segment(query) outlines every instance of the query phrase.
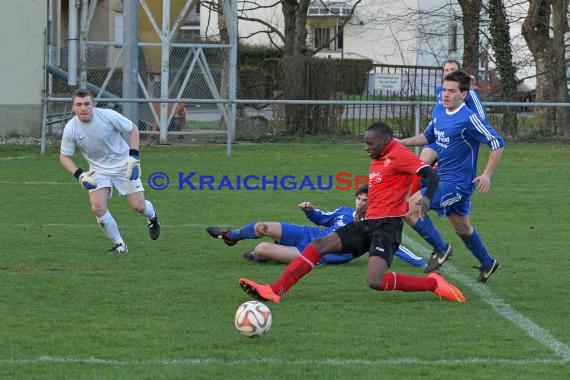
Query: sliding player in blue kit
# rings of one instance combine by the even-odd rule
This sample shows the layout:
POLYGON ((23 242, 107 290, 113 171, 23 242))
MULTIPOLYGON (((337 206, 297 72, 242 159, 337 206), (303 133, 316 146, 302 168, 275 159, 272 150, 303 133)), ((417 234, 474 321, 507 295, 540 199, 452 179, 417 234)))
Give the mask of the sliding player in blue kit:
MULTIPOLYGON (((238 241, 246 239, 259 239, 265 237, 271 238, 275 243, 264 242, 257 244, 254 250, 245 252, 244 257, 249 260, 256 262, 271 260, 282 263, 290 263, 300 254, 313 239, 326 236, 354 220, 361 220, 366 213, 368 196, 368 185, 361 185, 355 194, 355 207, 342 206, 330 212, 325 212, 316 208, 309 202, 302 202, 298 206, 314 225, 306 226, 283 222, 252 222, 242 227, 235 229, 226 229, 216 226, 207 227, 208 234, 212 237, 222 239, 228 247, 235 245, 238 241)), ((416 255, 405 247, 401 245, 394 255, 412 266, 424 268, 427 264, 424 258, 416 255)), ((323 256, 318 264, 342 264, 350 262, 356 257, 351 253, 332 253, 323 256)))
MULTIPOLYGON (((499 162, 504 149, 504 140, 488 123, 470 110, 464 102, 470 87, 471 80, 468 74, 462 71, 455 71, 443 77, 442 104, 437 104, 432 113, 432 120, 424 132, 413 137, 400 140, 405 146, 417 146, 432 143, 437 143, 439 185, 435 196, 431 203, 431 208, 439 215, 446 215, 451 223, 455 231, 480 264, 477 282, 486 282, 500 267, 500 263, 491 256, 478 233, 471 224, 469 218, 471 207, 471 195, 476 189, 482 193, 490 190, 491 177, 499 162), (477 176, 477 162, 479 146, 482 142, 491 149, 486 165, 481 175, 477 176)), ((442 238, 427 215, 422 217, 410 214, 405 218, 409 225, 434 247, 435 251, 427 265, 426 271, 432 271, 440 267, 453 254, 448 245, 442 238)), ((410 203, 417 202, 425 189, 410 197, 410 203)))

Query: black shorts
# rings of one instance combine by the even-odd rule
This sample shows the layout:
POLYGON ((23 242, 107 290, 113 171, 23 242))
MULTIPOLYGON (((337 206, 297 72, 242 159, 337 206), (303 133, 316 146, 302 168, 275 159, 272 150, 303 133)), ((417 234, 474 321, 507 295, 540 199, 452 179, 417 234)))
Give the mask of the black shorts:
POLYGON ((398 248, 402 240, 403 218, 399 217, 392 217, 394 218, 371 219, 358 222, 353 222, 335 231, 340 238, 342 245, 341 252, 349 252, 353 253, 354 257, 359 257, 368 251, 370 256, 378 256, 383 257, 390 267, 394 253, 398 248))

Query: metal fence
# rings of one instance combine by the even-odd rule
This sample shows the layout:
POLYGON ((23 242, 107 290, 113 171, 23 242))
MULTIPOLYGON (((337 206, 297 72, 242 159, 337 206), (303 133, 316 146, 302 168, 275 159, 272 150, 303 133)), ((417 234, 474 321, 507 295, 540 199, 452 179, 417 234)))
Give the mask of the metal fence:
POLYGON ((221 7, 227 15, 227 37, 201 39, 196 23, 200 15, 191 8, 194 2, 190 0, 171 2, 124 2, 110 13, 107 5, 82 0, 69 3, 67 7, 58 8, 55 2, 49 1, 48 24, 53 25, 46 40, 46 82, 43 117, 42 136, 60 138, 66 121, 72 116, 70 106, 71 95, 77 87, 85 87, 94 92, 98 107, 111 107, 130 116, 140 129, 142 143, 163 143, 224 142, 234 133, 234 110, 228 100, 235 94, 234 78, 237 43, 237 25, 235 3, 222 2, 221 7), (115 23, 114 33, 106 33, 100 29, 108 23, 115 23), (67 22, 69 30, 65 32, 62 27, 67 22), (62 46, 55 46, 58 40, 64 41, 62 46), (98 36, 106 40, 93 40, 98 36))
MULTIPOLYGON (((161 123, 161 102, 166 102, 168 114, 166 120, 167 140, 162 143, 225 142, 228 129, 224 115, 227 102, 215 103, 206 103, 198 100, 203 99, 219 99, 224 91, 222 76, 222 67, 228 62, 228 49, 217 44, 199 45, 179 42, 170 46, 168 79, 168 98, 161 97, 162 78, 161 71, 161 46, 157 44, 146 44, 140 48, 138 77, 140 90, 138 104, 139 126, 143 143, 159 142, 161 123)), ((120 112, 123 102, 122 51, 109 43, 101 42, 87 43, 88 56, 94 57, 86 69, 86 86, 91 89, 98 100, 97 106, 114 108, 120 112)), ((48 65, 46 74, 50 76, 45 116, 48 136, 58 138, 61 134, 66 121, 71 117, 70 98, 75 87, 67 84, 67 66, 63 64, 60 66, 48 65)), ((66 50, 62 50, 61 56, 65 58, 66 50)))
MULTIPOLYGON (((360 136, 369 125, 381 119, 392 126, 398 136, 410 136, 423 129, 430 119, 441 69, 437 67, 417 67, 386 65, 377 65, 363 78, 361 94, 339 94, 338 98, 329 100, 288 100, 236 99, 237 111, 235 141, 267 141, 293 135, 327 135, 339 137, 360 136), (335 119, 324 128, 307 125, 300 129, 288 125, 285 113, 288 105, 297 105, 308 115, 321 114, 322 118, 312 117, 306 119, 321 120, 335 119)), ((225 112, 231 102, 221 97, 225 85, 223 79, 228 50, 214 45, 196 45, 192 37, 181 33, 180 39, 170 47, 168 85, 169 98, 161 98, 160 45, 142 44, 139 53, 139 78, 142 99, 133 99, 139 106, 139 127, 141 131, 141 144, 171 144, 226 143, 229 134, 225 112), (167 104, 167 141, 160 141, 160 103, 167 104)), ((87 48, 93 58, 87 72, 87 80, 94 90, 99 101, 98 106, 113 107, 120 111, 122 102, 122 78, 120 49, 110 44, 92 43, 87 48)), ((536 135, 534 110, 538 107, 565 107, 569 105, 543 103, 486 103, 489 122, 505 136, 515 139, 528 139, 536 135), (508 125, 504 115, 509 108, 516 111, 517 126, 508 125)), ((52 77, 50 95, 47 99, 46 125, 48 137, 59 138, 66 121, 72 116, 69 99, 72 89, 67 85, 64 68, 47 67, 52 77)), ((555 136, 558 132, 555 122, 546 135, 555 136)))

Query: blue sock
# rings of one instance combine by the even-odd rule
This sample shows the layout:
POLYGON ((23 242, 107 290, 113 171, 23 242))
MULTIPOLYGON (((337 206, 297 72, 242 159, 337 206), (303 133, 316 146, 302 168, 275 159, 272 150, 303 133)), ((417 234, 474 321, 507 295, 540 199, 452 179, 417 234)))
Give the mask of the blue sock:
POLYGON ((474 229, 472 235, 462 241, 469 250, 477 259, 480 263, 482 268, 487 268, 492 265, 494 260, 488 251, 486 247, 482 241, 477 231, 474 229))
POLYGON ((411 227, 423 238, 436 250, 442 252, 447 251, 448 244, 444 241, 439 233, 436 229, 428 215, 424 215, 423 218, 417 220, 417 222, 411 227))
POLYGON ((413 266, 419 267, 423 267, 427 264, 424 258, 416 255, 407 248, 403 246, 400 246, 398 250, 394 253, 396 257, 397 257, 403 261, 413 266))
POLYGON ((231 230, 228 234, 229 237, 233 240, 254 239, 258 239, 259 237, 255 235, 255 226, 256 222, 252 222, 240 228, 233 230, 231 230))

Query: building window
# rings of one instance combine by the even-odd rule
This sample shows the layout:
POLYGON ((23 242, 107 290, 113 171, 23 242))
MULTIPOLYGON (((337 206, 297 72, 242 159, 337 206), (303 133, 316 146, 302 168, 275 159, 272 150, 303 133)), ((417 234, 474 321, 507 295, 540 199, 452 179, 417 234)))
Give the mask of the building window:
POLYGON ((337 26, 336 45, 336 50, 342 50, 343 48, 343 29, 341 26, 337 26))
POLYGON ((314 31, 314 45, 315 49, 325 49, 329 50, 330 48, 330 39, 331 41, 330 33, 330 29, 328 28, 315 28, 314 31))
POLYGON ((458 48, 458 29, 457 24, 452 24, 449 29, 449 52, 456 52, 458 48))
POLYGON ((184 23, 185 25, 196 26, 200 26, 200 4, 198 3, 195 8, 192 9, 188 15, 184 23))

